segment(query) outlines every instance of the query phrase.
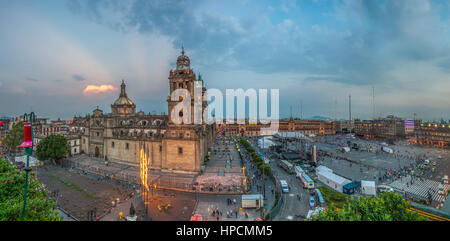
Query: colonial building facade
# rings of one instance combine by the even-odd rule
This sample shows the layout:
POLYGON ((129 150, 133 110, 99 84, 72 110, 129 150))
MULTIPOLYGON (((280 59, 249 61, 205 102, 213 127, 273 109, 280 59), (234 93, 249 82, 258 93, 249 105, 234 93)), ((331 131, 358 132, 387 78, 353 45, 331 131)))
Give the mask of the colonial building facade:
POLYGON ((415 134, 414 143, 422 145, 426 145, 442 147, 450 147, 450 125, 446 123, 435 123, 429 122, 431 123, 421 123, 416 126, 415 134))
MULTIPOLYGON (((182 98, 175 100, 171 99, 172 92, 178 89, 185 89, 191 93, 193 110, 194 85, 200 85, 204 94, 205 90, 201 76, 197 80, 194 72, 190 67, 190 59, 185 55, 183 50, 177 61, 176 70, 170 70, 169 81, 170 92, 167 101, 169 115, 158 115, 146 114, 141 111, 136 114, 136 104, 127 96, 125 83, 122 81, 119 98, 111 106, 111 113, 106 114, 98 108, 94 110, 92 114, 84 117, 75 117, 70 128, 70 133, 78 133, 81 137, 81 152, 91 156, 101 158, 108 161, 128 164, 138 166, 140 161, 140 153, 143 148, 149 161, 150 170, 158 170, 163 172, 184 173, 190 173, 195 174, 200 172, 200 167, 203 163, 215 139, 215 126, 206 124, 179 124, 172 120, 183 117, 183 111, 175 113, 174 108, 177 103, 181 102, 182 98)), ((207 108, 206 101, 201 107, 207 108)))
POLYGON ((405 120, 394 116, 390 115, 385 118, 380 118, 376 120, 362 120, 356 119, 354 122, 354 127, 355 135, 361 136, 367 138, 392 139, 403 139, 406 135, 405 120))
MULTIPOLYGON (((279 120, 278 132, 297 132, 306 135, 332 135, 336 134, 335 124, 331 121, 313 120, 296 120, 291 117, 289 120, 279 120)), ((239 124, 235 123, 231 124, 227 124, 226 121, 222 124, 218 124, 216 128, 223 130, 226 136, 260 136, 262 128, 269 128, 271 124, 263 124, 259 123, 255 124, 250 124, 247 119, 244 124, 239 124)))

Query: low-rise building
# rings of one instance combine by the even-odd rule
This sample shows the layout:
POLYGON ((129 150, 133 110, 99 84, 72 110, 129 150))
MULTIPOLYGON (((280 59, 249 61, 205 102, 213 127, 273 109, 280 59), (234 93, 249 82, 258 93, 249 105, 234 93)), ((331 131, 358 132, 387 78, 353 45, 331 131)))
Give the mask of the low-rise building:
MULTIPOLYGON (((68 135, 70 136, 65 136, 69 145, 70 145, 70 150, 68 154, 68 155, 73 156, 81 153, 80 142, 81 139, 80 136, 76 135, 68 135)), ((37 146, 40 141, 47 137, 48 136, 40 135, 36 135, 33 137, 33 141, 36 146, 37 146)), ((37 148, 35 147, 34 147, 35 149, 37 148)))

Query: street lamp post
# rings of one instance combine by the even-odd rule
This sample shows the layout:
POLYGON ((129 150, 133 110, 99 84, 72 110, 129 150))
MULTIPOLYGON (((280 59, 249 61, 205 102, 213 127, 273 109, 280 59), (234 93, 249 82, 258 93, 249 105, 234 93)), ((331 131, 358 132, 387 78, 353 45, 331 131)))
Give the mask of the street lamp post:
POLYGON ((28 181, 29 171, 30 173, 31 169, 29 166, 29 158, 32 154, 34 145, 33 140, 33 127, 32 125, 35 120, 36 122, 36 117, 33 111, 29 114, 24 114, 23 118, 25 122, 24 123, 24 142, 18 147, 22 147, 25 148, 25 153, 27 157, 27 160, 25 169, 24 169, 26 173, 24 191, 24 199, 22 213, 21 219, 23 222, 25 215, 26 205, 27 193, 28 185, 28 181))

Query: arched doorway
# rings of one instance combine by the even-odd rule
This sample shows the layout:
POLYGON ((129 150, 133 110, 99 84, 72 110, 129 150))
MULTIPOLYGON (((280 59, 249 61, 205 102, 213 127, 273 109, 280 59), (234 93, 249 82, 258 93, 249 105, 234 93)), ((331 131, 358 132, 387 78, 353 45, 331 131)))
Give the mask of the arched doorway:
POLYGON ((97 145, 95 148, 95 157, 97 157, 98 159, 99 155, 99 148, 97 145))

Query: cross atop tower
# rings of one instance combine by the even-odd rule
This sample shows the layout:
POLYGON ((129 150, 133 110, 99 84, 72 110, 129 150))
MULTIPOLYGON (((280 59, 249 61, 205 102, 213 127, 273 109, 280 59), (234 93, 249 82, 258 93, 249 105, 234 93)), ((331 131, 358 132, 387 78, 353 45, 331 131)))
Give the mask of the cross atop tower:
POLYGON ((125 84, 123 79, 122 78, 121 90, 120 97, 127 97, 126 90, 126 84, 125 84))

